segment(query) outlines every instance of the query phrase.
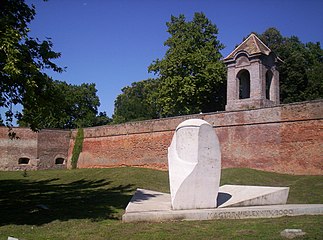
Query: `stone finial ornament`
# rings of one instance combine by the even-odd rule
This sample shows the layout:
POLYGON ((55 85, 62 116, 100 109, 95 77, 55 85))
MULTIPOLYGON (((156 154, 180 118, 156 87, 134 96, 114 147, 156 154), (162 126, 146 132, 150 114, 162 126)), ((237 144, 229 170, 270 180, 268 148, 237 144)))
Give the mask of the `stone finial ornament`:
POLYGON ((212 125, 201 119, 191 119, 183 122, 177 127, 170 146, 168 150, 168 158, 171 198, 172 210, 189 209, 213 208, 217 207, 217 199, 219 187, 221 170, 221 157, 219 141, 212 125))

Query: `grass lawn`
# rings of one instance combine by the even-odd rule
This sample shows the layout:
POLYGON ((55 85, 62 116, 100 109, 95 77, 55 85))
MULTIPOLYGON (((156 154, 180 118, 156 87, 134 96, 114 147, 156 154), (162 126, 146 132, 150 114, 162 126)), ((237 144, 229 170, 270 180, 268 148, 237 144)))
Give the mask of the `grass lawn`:
MULTIPOLYGON (((22 172, 0 172, 0 240, 7 239, 9 235, 24 240, 43 239, 89 239, 93 240, 106 239, 242 239, 281 239, 279 233, 286 228, 300 228, 307 233, 305 237, 296 239, 323 239, 323 216, 306 216, 265 219, 230 220, 196 221, 169 222, 159 223, 122 223, 120 219, 126 206, 137 188, 142 188, 164 192, 169 192, 168 173, 163 171, 147 169, 125 167, 123 168, 63 170, 29 171, 25 177, 22 172)), ((290 191, 288 203, 323 203, 323 176, 294 176, 264 172, 248 169, 224 169, 222 173, 221 184, 238 184, 280 186, 290 186, 290 191)))

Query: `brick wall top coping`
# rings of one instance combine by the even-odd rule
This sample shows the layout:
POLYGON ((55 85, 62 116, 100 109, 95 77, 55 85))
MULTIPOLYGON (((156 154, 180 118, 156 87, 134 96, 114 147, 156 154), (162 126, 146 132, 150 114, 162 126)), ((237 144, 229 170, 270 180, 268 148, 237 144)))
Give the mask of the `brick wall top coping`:
MULTIPOLYGON (((90 138, 116 136, 132 134, 174 131, 179 124, 186 119, 197 118, 203 119, 213 125, 214 128, 223 127, 227 127, 256 124, 266 124, 282 122, 290 122, 301 121, 318 120, 323 119, 323 100, 313 100, 315 101, 310 101, 288 104, 282 104, 277 106, 264 108, 246 110, 224 111, 213 113, 205 113, 158 119, 149 120, 112 125, 99 126, 95 127, 84 128, 84 138, 90 138)), ((72 130, 72 137, 74 138, 76 134, 76 130, 72 130)))
MULTIPOLYGON (((205 113, 164 118, 141 121, 137 121, 120 124, 84 128, 84 137, 86 138, 112 136, 158 132, 174 131, 176 128, 182 121, 193 118, 200 118, 212 124, 214 128, 223 127, 228 127, 255 124, 267 124, 281 122, 306 121, 323 119, 323 99, 318 100, 278 105, 278 106, 246 110, 225 111, 209 113, 205 113)), ((55 129, 43 129, 38 132, 41 133, 54 131, 55 132, 72 132, 72 138, 75 137, 77 130, 55 129)), ((18 132, 31 132, 28 134, 35 134, 29 128, 17 127, 13 127, 13 130, 18 132)), ((0 127, 1 135, 8 132, 8 127, 0 127)))

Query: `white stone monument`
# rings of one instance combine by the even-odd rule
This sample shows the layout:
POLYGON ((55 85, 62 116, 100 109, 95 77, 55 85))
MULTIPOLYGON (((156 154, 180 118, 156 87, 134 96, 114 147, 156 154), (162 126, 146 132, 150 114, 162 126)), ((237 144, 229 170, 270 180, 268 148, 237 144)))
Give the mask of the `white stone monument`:
POLYGON ((221 157, 219 141, 217 136, 212 126, 204 120, 198 119, 191 119, 183 122, 177 127, 170 146, 168 150, 168 154, 169 174, 172 210, 212 208, 217 207, 217 199, 219 188, 221 169, 221 157))

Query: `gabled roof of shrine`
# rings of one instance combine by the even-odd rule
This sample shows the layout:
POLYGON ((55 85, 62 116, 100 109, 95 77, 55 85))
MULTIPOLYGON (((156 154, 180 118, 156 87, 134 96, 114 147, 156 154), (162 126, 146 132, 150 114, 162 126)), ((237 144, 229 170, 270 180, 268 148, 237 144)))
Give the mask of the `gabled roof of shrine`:
POLYGON ((224 57, 224 61, 229 60, 234 58, 237 53, 242 51, 247 52, 249 56, 261 54, 268 55, 272 52, 254 33, 251 33, 247 39, 246 39, 236 48, 225 58, 224 57))

